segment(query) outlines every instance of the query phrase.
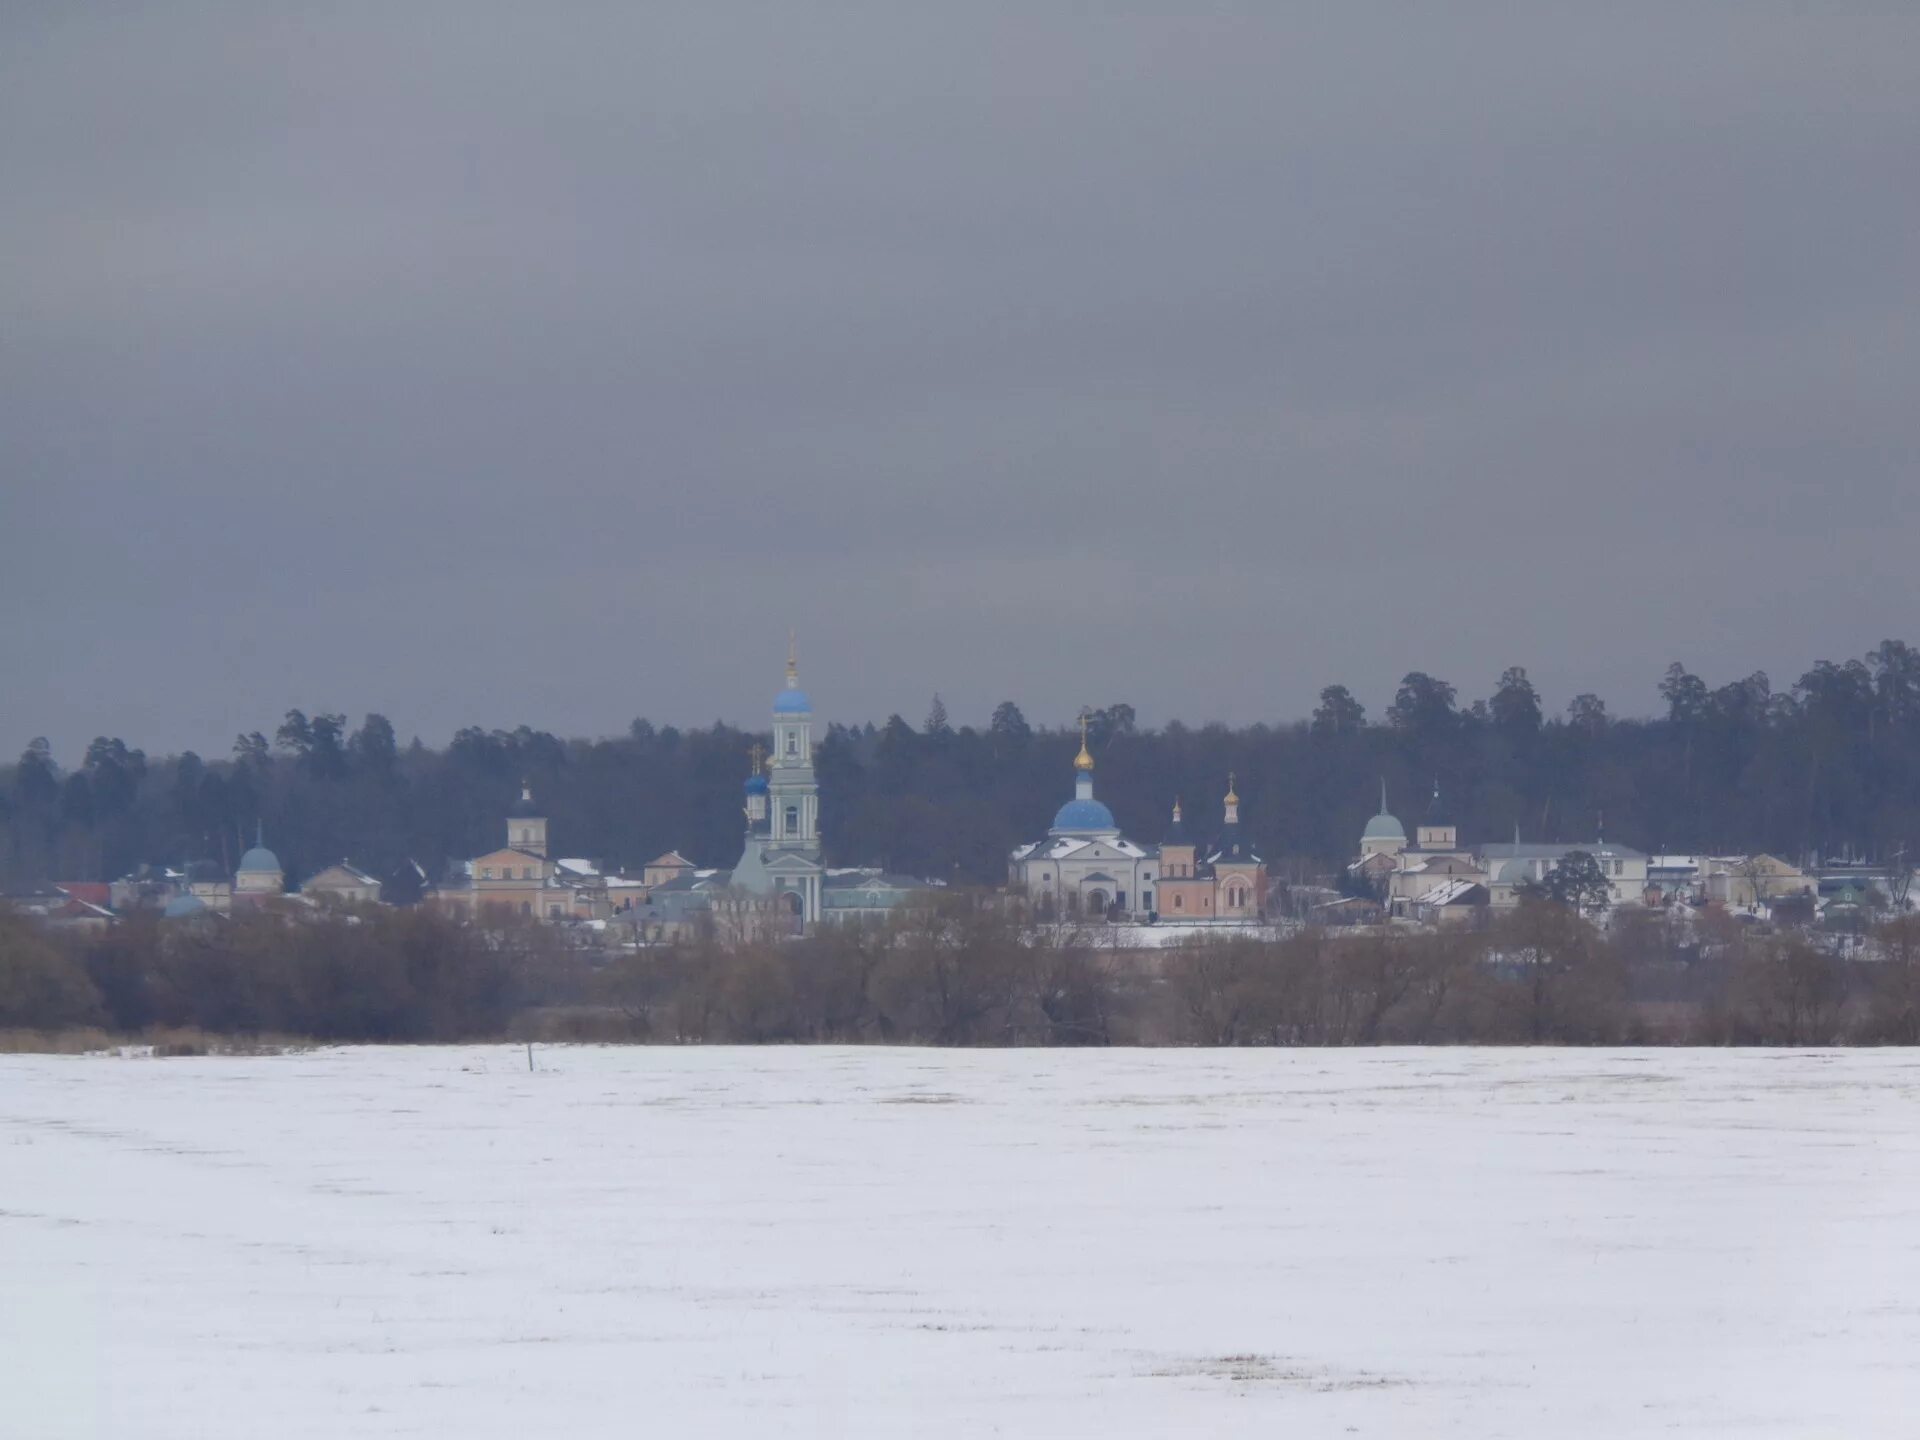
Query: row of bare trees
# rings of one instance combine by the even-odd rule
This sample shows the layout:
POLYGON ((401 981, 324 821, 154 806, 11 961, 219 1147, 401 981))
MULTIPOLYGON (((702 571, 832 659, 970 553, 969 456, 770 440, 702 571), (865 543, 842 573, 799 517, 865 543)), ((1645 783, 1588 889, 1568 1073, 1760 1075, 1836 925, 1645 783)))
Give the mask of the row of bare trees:
POLYGON ((663 1041, 804 1042, 907 1042, 943 1045, 1104 1045, 1128 1038, 1125 1020, 1137 1004, 1143 981, 1121 957, 1092 943, 1091 932, 1029 930, 1015 913, 989 899, 955 894, 939 903, 907 907, 885 922, 828 928, 794 941, 729 944, 711 937, 618 957, 595 977, 589 1009, 556 1018, 562 1034, 569 1023, 602 1034, 609 1016, 618 1016, 626 1036, 663 1041))
POLYGON ((280 1034, 326 1040, 405 1041, 455 1040, 503 1034, 520 1010, 582 996, 588 970, 553 930, 530 925, 491 930, 466 926, 428 910, 386 908, 298 917, 270 910, 178 924, 141 913, 97 934, 51 932, 0 906, 0 1030, 98 1027, 125 1034, 181 1027, 228 1035, 280 1034))
POLYGON ((445 1041, 517 1035, 671 1043, 919 1043, 937 1045, 1791 1044, 1920 1043, 1920 916, 1883 925, 1860 957, 1835 956, 1799 934, 1757 935, 1732 924, 1703 931, 1652 915, 1621 918, 1604 934, 1568 907, 1528 902, 1485 931, 1345 933, 1309 930, 1278 939, 1239 934, 1194 939, 1163 950, 1118 949, 1115 929, 1034 927, 993 897, 952 891, 872 924, 825 928, 801 939, 729 942, 713 936, 607 957, 568 947, 560 933, 537 925, 472 926, 420 909, 298 917, 268 912, 178 925, 142 916, 95 935, 56 934, 0 910, 0 1030, 97 1026, 124 1033, 175 1025, 228 1034, 279 1033, 334 1040, 445 1041))
POLYGON ((1312 930, 1278 942, 1242 940, 1191 945, 1170 954, 1164 972, 1176 1038, 1200 1044, 1768 1044, 1920 1043, 1920 916, 1884 925, 1862 958, 1839 957, 1802 934, 1756 935, 1735 928, 1703 939, 1654 918, 1619 923, 1605 935, 1571 910, 1540 902, 1521 906, 1487 932, 1389 932, 1338 938, 1312 930))

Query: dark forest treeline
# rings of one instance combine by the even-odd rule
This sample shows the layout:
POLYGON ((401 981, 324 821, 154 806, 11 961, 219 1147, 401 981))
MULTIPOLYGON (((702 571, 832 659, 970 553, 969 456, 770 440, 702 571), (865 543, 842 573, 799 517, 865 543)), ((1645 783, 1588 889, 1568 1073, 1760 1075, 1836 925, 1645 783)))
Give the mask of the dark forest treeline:
MULTIPOLYGON (((1454 685, 1419 672, 1406 676, 1386 714, 1370 718, 1342 685, 1328 686, 1310 720, 1274 725, 1140 728, 1125 703, 1095 712, 1098 791, 1133 835, 1156 840, 1175 796, 1185 797, 1189 820, 1214 822, 1229 770, 1237 776, 1245 824, 1280 870, 1322 870, 1348 856, 1386 778, 1394 810, 1410 825, 1424 810, 1436 780, 1463 838, 1591 839, 1598 831, 1648 850, 1850 854, 1879 860, 1920 837, 1920 650, 1888 640, 1861 659, 1819 663, 1779 689, 1762 673, 1715 686, 1676 663, 1657 681, 1662 713, 1651 719, 1618 719, 1592 694, 1549 717, 1522 668, 1505 670, 1484 700, 1463 701, 1454 685)), ((0 879, 109 879, 144 861, 213 860, 230 869, 258 820, 294 880, 344 856, 403 882, 412 858, 433 874, 448 856, 475 855, 500 842, 503 815, 524 776, 551 817, 556 850, 633 867, 672 847, 702 864, 729 865, 739 852, 739 788, 756 734, 728 726, 683 730, 639 721, 620 739, 566 741, 539 730, 462 730, 444 750, 400 745, 386 719, 291 712, 274 734, 240 735, 230 756, 150 759, 122 739, 98 738, 81 757, 62 760, 37 740, 0 779, 0 879)), ((819 750, 824 838, 831 864, 875 863, 937 879, 997 883, 1010 846, 1041 834, 1068 791, 1077 731, 1033 728, 1012 701, 1000 705, 985 728, 952 727, 937 699, 925 722, 826 728, 819 750)))
POLYGON ((1841 959, 1797 934, 1761 935, 1723 915, 1694 926, 1642 911, 1601 932, 1572 910, 1543 900, 1525 903, 1486 932, 1302 932, 1286 938, 1202 938, 1159 953, 1115 951, 1108 928, 1036 929, 994 896, 948 890, 864 926, 832 927, 786 943, 723 943, 713 937, 595 960, 548 926, 467 926, 425 907, 287 916, 265 911, 178 925, 143 914, 101 933, 48 932, 0 907, 0 1044, 92 1027, 124 1034, 194 1031, 223 1036, 295 1035, 330 1041, 420 1042, 518 1038, 685 1043, 788 1043, 1338 1045, 1476 1043, 1583 1044, 1920 1044, 1920 917, 1905 916, 1878 929, 1868 960, 1841 959))

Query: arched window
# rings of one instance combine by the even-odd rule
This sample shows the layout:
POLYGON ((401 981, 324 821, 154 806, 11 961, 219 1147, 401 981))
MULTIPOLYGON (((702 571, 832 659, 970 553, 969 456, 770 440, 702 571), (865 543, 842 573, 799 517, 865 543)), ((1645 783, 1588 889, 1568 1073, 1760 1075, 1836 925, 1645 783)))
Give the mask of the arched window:
POLYGON ((785 834, 789 836, 796 835, 799 829, 798 807, 790 805, 785 808, 785 834))

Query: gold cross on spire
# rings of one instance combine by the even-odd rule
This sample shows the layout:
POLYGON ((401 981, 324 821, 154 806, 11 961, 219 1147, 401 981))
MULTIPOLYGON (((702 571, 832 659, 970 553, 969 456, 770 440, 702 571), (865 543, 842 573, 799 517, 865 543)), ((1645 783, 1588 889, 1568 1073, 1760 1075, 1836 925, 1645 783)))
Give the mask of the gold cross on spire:
POLYGON ((789 649, 786 674, 788 688, 797 688, 798 679, 797 674, 797 632, 790 627, 789 638, 789 649))
POLYGON ((1094 761, 1088 747, 1088 730, 1091 713, 1083 709, 1079 717, 1082 741, 1080 751, 1074 762, 1076 770, 1088 772, 1094 770, 1094 761))

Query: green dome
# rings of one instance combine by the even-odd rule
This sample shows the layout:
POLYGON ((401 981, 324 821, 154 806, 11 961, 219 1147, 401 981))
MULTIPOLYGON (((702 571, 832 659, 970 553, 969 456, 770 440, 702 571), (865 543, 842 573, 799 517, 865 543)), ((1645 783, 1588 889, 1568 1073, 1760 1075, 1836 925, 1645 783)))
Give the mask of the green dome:
POLYGON ((260 844, 244 852, 237 867, 240 873, 280 873, 282 868, 275 853, 260 844))
POLYGON ((1404 842, 1407 838, 1404 828, 1399 820, 1391 814, 1383 811, 1370 818, 1363 832, 1362 840, 1387 840, 1404 842))

